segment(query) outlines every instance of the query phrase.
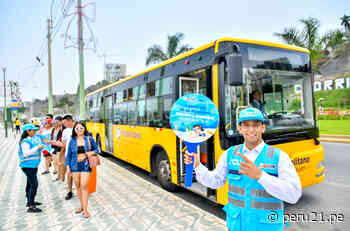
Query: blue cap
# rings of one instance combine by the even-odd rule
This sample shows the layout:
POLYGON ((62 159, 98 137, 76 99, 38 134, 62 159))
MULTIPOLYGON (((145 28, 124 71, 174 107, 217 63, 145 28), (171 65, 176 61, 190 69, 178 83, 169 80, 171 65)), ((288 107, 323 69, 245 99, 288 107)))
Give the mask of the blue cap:
POLYGON ((29 130, 39 130, 39 128, 32 124, 25 124, 22 128, 22 130, 23 132, 29 130))
POLYGON ((251 120, 257 120, 262 122, 263 124, 264 122, 264 118, 260 110, 259 110, 255 108, 248 108, 239 112, 238 123, 239 124, 244 121, 251 120))

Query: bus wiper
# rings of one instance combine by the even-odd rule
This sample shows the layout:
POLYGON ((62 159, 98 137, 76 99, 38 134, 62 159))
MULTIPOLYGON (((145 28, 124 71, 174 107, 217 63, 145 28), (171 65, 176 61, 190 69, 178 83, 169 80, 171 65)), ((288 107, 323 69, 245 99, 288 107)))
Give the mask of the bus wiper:
POLYGON ((282 116, 288 113, 286 112, 282 111, 280 112, 276 112, 272 114, 268 115, 268 118, 279 118, 284 117, 282 116))

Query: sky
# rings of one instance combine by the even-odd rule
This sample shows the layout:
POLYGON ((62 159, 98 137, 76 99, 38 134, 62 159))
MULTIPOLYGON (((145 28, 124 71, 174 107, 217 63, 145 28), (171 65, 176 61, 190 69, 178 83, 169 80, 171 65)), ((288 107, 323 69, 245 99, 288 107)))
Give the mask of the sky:
MULTIPOLYGON (((189 44, 195 48, 223 37, 233 37, 282 43, 280 39, 274 36, 274 32, 282 32, 284 27, 300 26, 298 20, 309 17, 314 17, 319 19, 321 23, 320 34, 332 29, 341 28, 340 19, 344 14, 350 15, 350 5, 348 0, 295 0, 291 1, 275 0, 266 1, 256 0, 235 1, 229 0, 214 1, 200 0, 178 0, 174 1, 158 0, 128 0, 124 1, 104 0, 87 1, 82 0, 84 6, 83 10, 88 19, 84 19, 84 40, 89 41, 92 37, 88 27, 92 30, 93 37, 96 41, 96 51, 88 49, 84 50, 84 61, 85 87, 95 83, 103 79, 103 65, 104 59, 100 56, 106 53, 106 63, 123 63, 127 65, 127 74, 135 74, 144 70, 148 47, 157 44, 166 47, 167 36, 180 32, 185 34, 184 44, 189 44), (89 21, 89 27, 85 22, 89 21)), ((47 20, 52 14, 55 35, 51 45, 53 94, 76 93, 79 81, 79 60, 78 49, 73 47, 67 48, 69 39, 65 40, 69 36, 76 41, 77 33, 76 0, 70 10, 71 16, 62 17, 62 6, 67 5, 70 0, 0 0, 0 67, 6 67, 6 81, 18 81, 24 101, 30 101, 35 98, 44 99, 48 95, 47 20), (61 27, 55 26, 62 18, 63 22, 61 27), (35 59, 36 55, 41 58, 42 65, 35 59)), ((0 83, 0 96, 3 100, 3 78, 0 83)))

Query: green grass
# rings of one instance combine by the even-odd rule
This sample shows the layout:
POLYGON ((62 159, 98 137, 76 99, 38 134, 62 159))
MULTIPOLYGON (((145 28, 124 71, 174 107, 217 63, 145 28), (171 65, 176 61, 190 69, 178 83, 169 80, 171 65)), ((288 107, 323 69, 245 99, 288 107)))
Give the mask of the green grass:
POLYGON ((350 120, 318 120, 318 124, 320 132, 320 134, 342 135, 350 135, 350 120))
POLYGON ((342 89, 333 90, 325 91, 316 91, 315 94, 315 101, 317 105, 317 109, 319 105, 320 104, 319 99, 322 98, 322 107, 327 108, 331 108, 343 110, 348 109, 350 109, 350 88, 346 88, 342 89))

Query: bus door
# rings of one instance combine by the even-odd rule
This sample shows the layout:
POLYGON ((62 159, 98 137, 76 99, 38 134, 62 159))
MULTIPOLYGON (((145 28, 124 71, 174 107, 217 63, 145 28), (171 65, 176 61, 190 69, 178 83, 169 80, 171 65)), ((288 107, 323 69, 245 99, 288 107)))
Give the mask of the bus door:
MULTIPOLYGON (((199 92, 199 79, 197 78, 180 76, 179 79, 179 98, 187 94, 198 94, 199 92)), ((183 154, 186 149, 185 144, 184 146, 183 142, 180 142, 180 154, 181 154, 180 158, 181 164, 180 162, 181 170, 181 181, 183 184, 184 180, 185 173, 184 168, 185 170, 184 163, 183 154)), ((200 147, 198 146, 197 150, 197 154, 201 153, 199 151, 200 147)))
MULTIPOLYGON (((188 75, 179 77, 179 97, 183 96, 187 94, 202 94, 207 95, 207 89, 208 85, 207 82, 210 77, 210 71, 203 70, 196 73, 188 73, 188 75)), ((181 173, 181 183, 184 183, 185 174, 184 153, 186 150, 185 146, 181 141, 179 147, 180 158, 179 159, 180 163, 179 165, 181 169, 177 172, 181 173)), ((206 187, 194 181, 191 188, 188 189, 206 197, 208 196, 208 191, 206 187)), ((208 140, 200 144, 197 149, 197 154, 200 158, 201 153, 208 153, 208 140)))
POLYGON ((104 119, 105 127, 105 137, 106 151, 112 153, 113 155, 113 132, 112 128, 113 122, 113 99, 112 95, 110 95, 105 97, 105 121, 104 119))

